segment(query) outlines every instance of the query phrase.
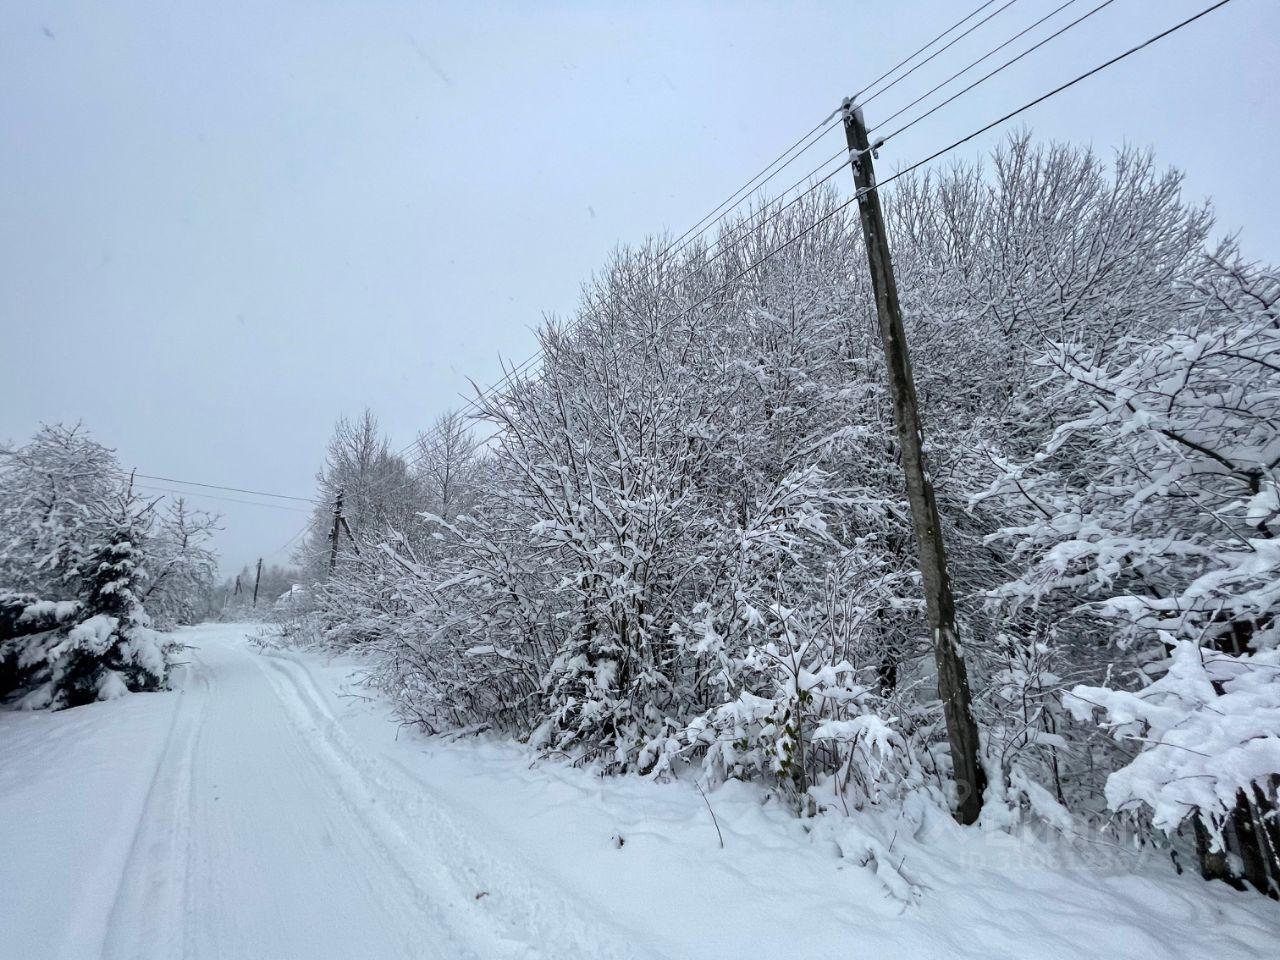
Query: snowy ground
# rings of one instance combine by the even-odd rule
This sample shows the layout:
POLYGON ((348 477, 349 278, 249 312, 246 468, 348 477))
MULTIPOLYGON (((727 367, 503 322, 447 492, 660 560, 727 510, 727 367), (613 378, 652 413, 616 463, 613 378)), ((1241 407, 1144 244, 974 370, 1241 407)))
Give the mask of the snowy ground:
POLYGON ((581 770, 531 762, 517 747, 495 743, 430 741, 398 731, 381 705, 350 681, 350 663, 258 651, 246 642, 248 626, 208 625, 183 633, 194 649, 173 693, 135 696, 53 714, 0 714, 0 956, 18 958, 171 957, 291 960, 414 958, 884 958, 1252 958, 1273 955, 1280 938, 1280 913, 1272 902, 1186 877, 1096 840, 1053 845, 952 827, 929 816, 918 831, 860 816, 822 819, 809 830, 753 789, 734 784, 709 795, 725 841, 722 849, 704 799, 688 785, 596 778, 581 770))

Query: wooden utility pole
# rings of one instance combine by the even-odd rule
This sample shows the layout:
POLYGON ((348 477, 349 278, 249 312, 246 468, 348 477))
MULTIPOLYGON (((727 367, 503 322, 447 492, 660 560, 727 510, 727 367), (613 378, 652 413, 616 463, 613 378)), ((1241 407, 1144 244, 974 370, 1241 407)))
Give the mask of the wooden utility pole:
POLYGON ((331 547, 329 571, 331 575, 336 566, 340 533, 343 520, 342 509, 344 497, 344 490, 339 489, 336 496, 331 533, 331 547))
POLYGON ((253 606, 256 607, 258 597, 262 566, 262 558, 259 558, 257 562, 257 566, 255 578, 255 582, 253 594, 253 606))
POLYGON ((887 376, 919 557, 927 615, 932 630, 940 700, 943 705, 959 802, 955 816, 963 824, 973 823, 980 814, 986 781, 981 764, 978 731, 972 712, 966 666, 957 638, 955 611, 938 511, 922 450, 923 433, 887 237, 864 118, 853 100, 845 99, 843 116, 876 306, 879 331, 886 360, 887 376))
POLYGON ((361 555, 360 549, 357 541, 353 533, 345 516, 340 516, 341 525, 349 540, 353 549, 358 557, 361 555))

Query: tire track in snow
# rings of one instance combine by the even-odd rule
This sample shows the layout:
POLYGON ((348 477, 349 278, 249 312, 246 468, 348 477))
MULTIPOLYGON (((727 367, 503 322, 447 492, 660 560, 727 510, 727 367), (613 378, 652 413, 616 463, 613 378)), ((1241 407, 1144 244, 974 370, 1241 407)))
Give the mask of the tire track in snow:
POLYGON ((184 957, 247 960, 356 960, 366 957, 382 960, 479 960, 480 956, 504 957, 502 953, 474 951, 466 940, 455 936, 436 904, 424 903, 405 880, 380 837, 370 831, 361 810, 352 805, 278 695, 259 658, 245 646, 243 630, 228 630, 205 644, 205 661, 217 681, 196 749, 187 906, 183 919, 184 957))
POLYGON ((282 692, 278 682, 258 657, 247 652, 272 688, 291 725, 299 754, 314 772, 316 781, 324 784, 329 799, 342 816, 333 823, 334 832, 341 830, 341 842, 359 844, 371 858, 385 867, 379 876, 357 875, 351 879, 364 885, 372 897, 397 901, 396 913, 416 913, 437 939, 448 941, 443 957, 476 960, 523 960, 528 954, 517 945, 494 935, 489 928, 461 922, 458 915, 472 906, 453 891, 442 891, 437 884, 425 883, 420 869, 415 869, 415 857, 405 856, 405 839, 383 825, 377 813, 378 798, 348 779, 348 770, 336 766, 316 737, 316 727, 300 719, 296 703, 292 703, 287 689, 282 692))
MULTIPOLYGON (((169 732, 140 812, 131 846, 121 874, 100 946, 103 958, 184 957, 183 941, 185 902, 194 746, 209 699, 212 682, 196 651, 192 649, 192 659, 183 672, 169 732)), ((67 956, 86 957, 83 943, 67 956)))
POLYGON ((555 944, 554 960, 662 960, 658 952, 636 949, 630 932, 604 925, 575 908, 568 894, 556 895, 532 869, 522 869, 448 810, 450 804, 397 762, 371 755, 354 744, 330 710, 306 667, 287 657, 263 653, 260 660, 271 669, 278 696, 309 734, 308 741, 332 770, 335 782, 342 784, 357 807, 370 818, 370 829, 395 836, 394 847, 431 876, 423 879, 450 901, 468 903, 472 908, 464 918, 466 929, 489 938, 498 925, 519 942, 504 941, 511 956, 534 958, 545 956, 531 944, 555 944))

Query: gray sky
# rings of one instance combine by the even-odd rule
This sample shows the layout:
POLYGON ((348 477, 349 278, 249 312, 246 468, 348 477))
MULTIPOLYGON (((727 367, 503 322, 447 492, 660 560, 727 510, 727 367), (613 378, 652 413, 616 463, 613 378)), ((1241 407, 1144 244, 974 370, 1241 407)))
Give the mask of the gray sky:
MULTIPOLYGON (((453 403, 469 377, 485 383, 499 376, 499 356, 521 360, 533 350, 532 328, 543 314, 571 311, 580 285, 616 246, 662 230, 683 231, 854 91, 976 5, 976 0, 843 0, 827 3, 454 3, 282 0, 247 3, 23 0, 0 5, 0 439, 25 439, 40 421, 81 419, 139 471, 306 496, 335 417, 371 406, 399 445, 453 403)), ((1184 168, 1192 197, 1213 196, 1223 229, 1239 229, 1247 255, 1280 261, 1280 203, 1274 181, 1280 141, 1280 2, 1237 0, 1202 21, 1022 116, 1038 135, 1111 147, 1126 141, 1154 147, 1161 161, 1184 168)), ((909 163, 1208 4, 1208 0, 1118 0, 1100 14, 902 136, 881 155, 881 173, 909 163)), ((1021 0, 867 109, 871 124, 1061 2, 1021 0)), ((306 521, 301 513, 192 498, 224 513, 224 569, 278 550, 306 521)), ((791 180, 838 149, 839 130, 792 173, 791 180)), ((993 132, 957 152, 973 158, 1000 135, 993 132)), ((1061 24, 1096 4, 1082 0, 1051 22, 1061 24)))

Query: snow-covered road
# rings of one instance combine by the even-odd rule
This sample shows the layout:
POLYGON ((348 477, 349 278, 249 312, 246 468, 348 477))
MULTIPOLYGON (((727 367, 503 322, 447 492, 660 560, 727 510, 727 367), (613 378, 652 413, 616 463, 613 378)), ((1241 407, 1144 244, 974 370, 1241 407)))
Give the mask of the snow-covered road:
POLYGON ((323 735, 327 726, 306 692, 303 679, 283 661, 254 653, 234 636, 208 638, 192 656, 166 748, 150 792, 106 934, 106 957, 453 957, 463 953, 447 939, 449 930, 400 859, 399 843, 376 813, 377 797, 344 790, 351 780, 338 752, 323 735))
POLYGON ((256 649, 244 625, 204 625, 181 632, 191 649, 173 690, 53 713, 0 713, 0 960, 203 958, 242 960, 432 960, 676 960, 785 955, 807 960, 858 955, 881 960, 1182 957, 1252 958, 1269 954, 1280 937, 1280 921, 1271 902, 1170 872, 1167 865, 1098 843, 1057 846, 1000 831, 958 830, 944 813, 916 828, 869 811, 802 822, 755 787, 730 782, 704 799, 687 785, 609 777, 553 763, 532 765, 523 747, 499 741, 398 738, 386 707, 352 681, 353 661, 256 649))
MULTIPOLYGON (((0 956, 82 958, 307 958, 489 958, 545 956, 528 944, 537 930, 519 928, 532 912, 523 908, 511 916, 495 910, 469 878, 487 857, 482 838, 466 838, 443 810, 433 809, 421 785, 393 764, 355 751, 304 666, 289 658, 263 654, 247 642, 245 627, 211 625, 187 631, 190 661, 177 672, 174 694, 130 697, 120 702, 139 724, 108 733, 79 722, 69 736, 56 723, 114 711, 117 704, 102 704, 58 715, 8 716, 19 727, 44 727, 73 750, 93 742, 86 784, 60 776, 48 804, 63 810, 43 827, 76 838, 71 844, 57 843, 45 866, 57 876, 60 855, 72 860, 61 879, 75 888, 56 890, 40 875, 18 894, 0 945, 0 956), (146 755, 151 754, 154 770, 143 777, 146 755), (120 759, 132 746, 140 754, 120 759)), ((563 956, 632 956, 630 951, 554 906, 543 915, 569 924, 563 956)), ((43 752, 34 735, 6 746, 43 752)), ((531 878, 523 879, 533 907, 538 901, 531 878)))

